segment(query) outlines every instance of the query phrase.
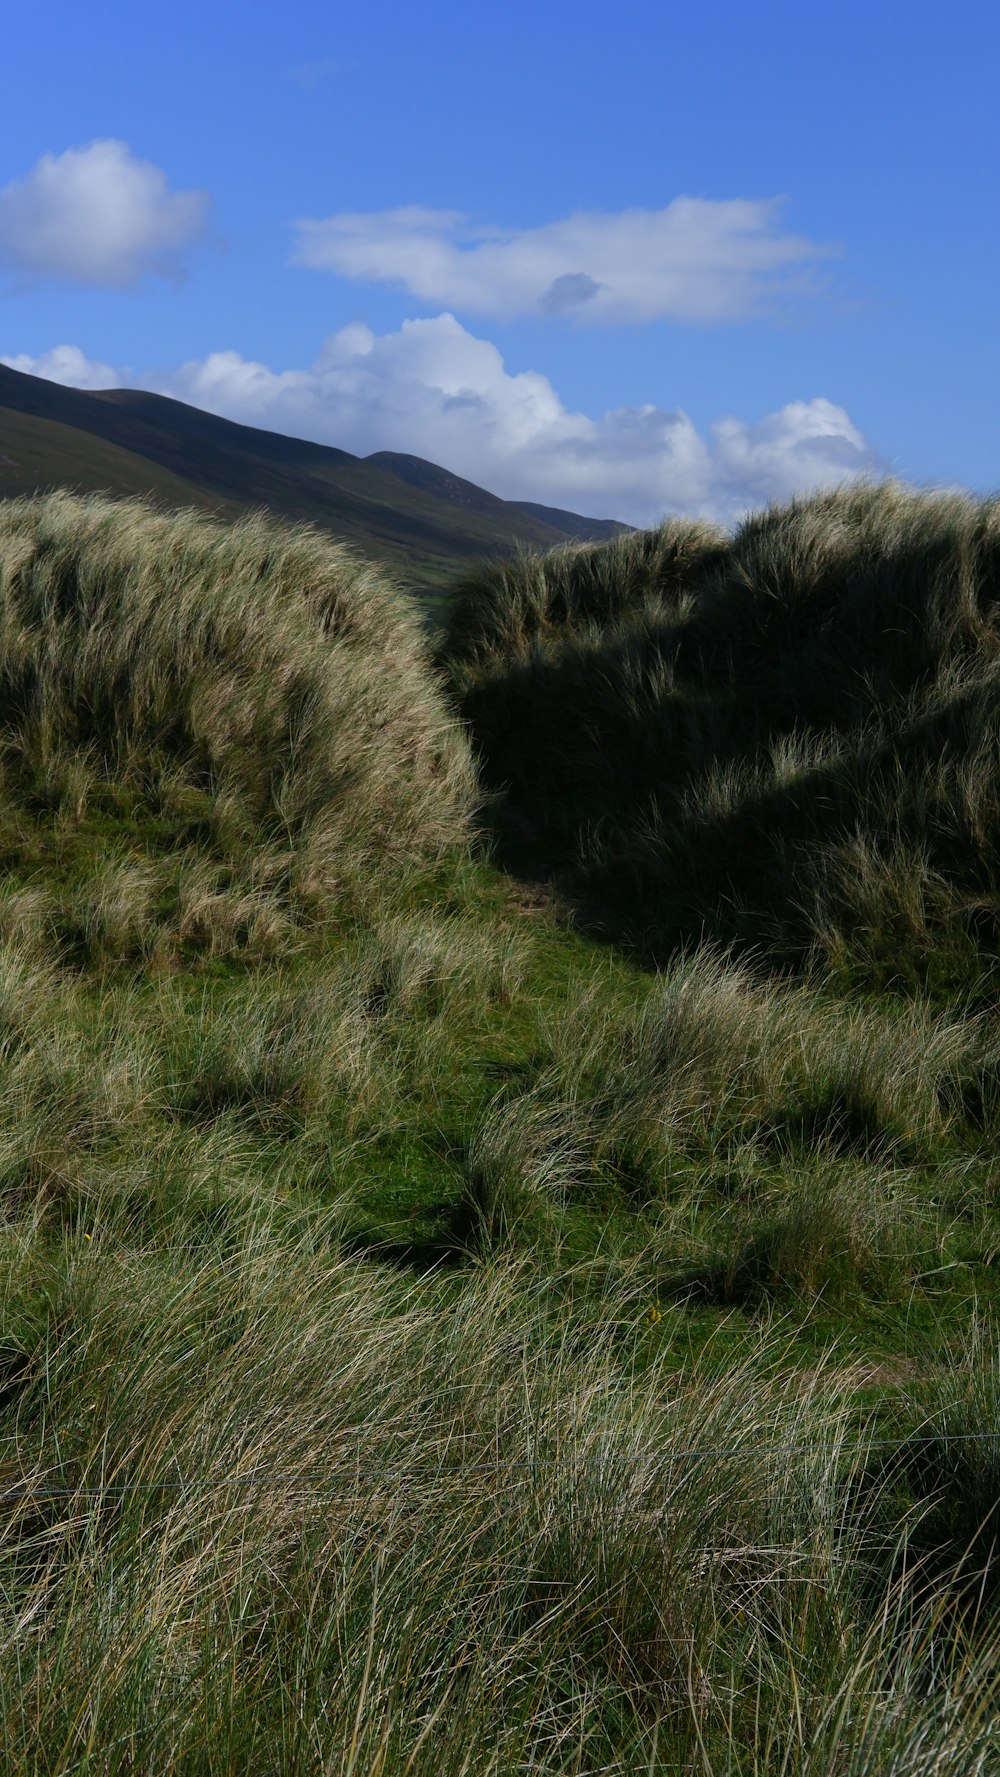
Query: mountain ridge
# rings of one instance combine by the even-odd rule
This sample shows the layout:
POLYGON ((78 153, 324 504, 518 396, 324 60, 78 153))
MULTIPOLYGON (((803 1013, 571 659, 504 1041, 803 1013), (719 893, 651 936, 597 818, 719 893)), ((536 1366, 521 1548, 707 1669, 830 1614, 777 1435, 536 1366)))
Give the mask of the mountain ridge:
POLYGON ((619 521, 593 518, 533 502, 506 500, 427 460, 407 453, 383 451, 369 454, 364 460, 397 476, 405 482, 472 510, 490 512, 520 513, 564 532, 567 538, 577 541, 606 541, 633 528, 619 521))
POLYGON ((365 459, 340 449, 227 420, 186 403, 144 390, 81 391, 0 365, 0 499, 61 486, 122 497, 139 493, 169 506, 190 505, 231 518, 249 509, 265 509, 288 520, 311 523, 390 565, 418 591, 438 592, 469 559, 525 547, 543 548, 604 534, 607 522, 550 510, 511 503, 421 458, 381 452, 365 459))

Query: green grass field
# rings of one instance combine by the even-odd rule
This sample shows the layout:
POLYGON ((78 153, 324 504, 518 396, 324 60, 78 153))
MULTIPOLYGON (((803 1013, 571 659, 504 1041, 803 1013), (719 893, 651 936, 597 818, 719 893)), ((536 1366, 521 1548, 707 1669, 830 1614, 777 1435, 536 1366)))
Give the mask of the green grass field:
POLYGON ((0 505, 0 1526, 0 1700, 4 1769, 33 1776, 568 1773, 927 1777, 1000 1771, 1000 1199, 998 1195, 1000 863, 1000 507, 886 485, 818 497, 750 518, 732 535, 689 524, 470 569, 450 592, 433 633, 387 573, 313 532, 61 495, 0 505))

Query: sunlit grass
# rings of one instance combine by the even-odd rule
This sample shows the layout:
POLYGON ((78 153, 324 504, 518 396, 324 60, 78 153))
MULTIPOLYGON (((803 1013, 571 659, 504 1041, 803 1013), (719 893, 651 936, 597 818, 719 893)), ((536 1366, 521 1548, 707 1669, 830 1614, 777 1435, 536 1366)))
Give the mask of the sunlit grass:
POLYGON ((872 491, 750 520, 735 541, 697 525, 498 567, 458 595, 452 669, 490 775, 522 800, 536 880, 522 893, 475 838, 473 758, 416 621, 388 581, 320 538, 257 521, 234 527, 61 497, 0 508, 0 1700, 5 1768, 23 1774, 470 1773, 836 1774, 989 1772, 997 1733, 997 1606, 1000 1026, 992 993, 991 508, 872 491), (933 559, 933 609, 847 716, 816 666, 830 622, 868 648, 869 614, 837 577, 859 546, 866 588, 894 561, 894 610, 933 559), (788 687, 801 652, 837 719, 781 721, 764 732, 751 673, 788 687), (611 905, 555 900, 538 881, 565 842, 593 891, 599 864, 632 919, 630 952, 611 905), (633 773, 658 787, 642 832, 614 790, 633 773))

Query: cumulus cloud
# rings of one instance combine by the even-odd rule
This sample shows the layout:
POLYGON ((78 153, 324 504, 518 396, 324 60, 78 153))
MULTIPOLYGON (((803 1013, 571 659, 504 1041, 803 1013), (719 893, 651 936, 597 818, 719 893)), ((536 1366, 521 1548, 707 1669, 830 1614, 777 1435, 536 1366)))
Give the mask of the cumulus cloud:
POLYGON ((57 155, 44 155, 27 175, 0 188, 0 267, 31 279, 59 278, 94 286, 117 288, 131 286, 148 273, 174 278, 180 273, 183 250, 204 233, 209 198, 201 191, 171 191, 164 171, 150 162, 136 158, 124 141, 105 139, 57 155))
POLYGON ((54 347, 37 358, 24 354, 0 358, 0 362, 10 368, 73 388, 84 390, 100 390, 127 385, 130 375, 98 360, 89 360, 78 346, 65 344, 54 347))
MULTIPOLYGON (((755 422, 724 416, 702 434, 685 412, 651 405, 616 408, 597 418, 566 408, 548 378, 538 372, 508 373, 496 345, 469 332, 451 314, 405 322, 397 332, 380 335, 359 323, 332 334, 310 367, 277 371, 228 350, 134 381, 237 421, 338 446, 361 455, 384 449, 419 454, 509 498, 526 499, 647 525, 669 512, 708 516, 728 523, 755 506, 884 468, 843 408, 823 397, 793 402, 755 422)), ((60 348, 43 359, 4 360, 38 375, 70 369, 77 387, 87 373, 72 348, 60 348)), ((108 380, 108 366, 98 366, 96 374, 108 380)))
POLYGON ((580 213, 536 228, 517 231, 471 227, 460 214, 411 206, 378 213, 346 213, 297 222, 293 262, 359 281, 395 283, 429 304, 508 319, 517 315, 562 314, 586 323, 635 323, 667 318, 681 322, 726 323, 773 311, 790 298, 816 290, 819 262, 838 250, 780 230, 781 199, 720 201, 679 197, 659 211, 632 209, 617 213, 580 213))

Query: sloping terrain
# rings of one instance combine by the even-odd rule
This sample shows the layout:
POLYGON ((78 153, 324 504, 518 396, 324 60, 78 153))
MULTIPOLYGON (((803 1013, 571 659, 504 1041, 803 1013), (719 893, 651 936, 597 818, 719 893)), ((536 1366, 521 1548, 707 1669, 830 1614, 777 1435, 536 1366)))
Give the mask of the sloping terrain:
POLYGON ((458 597, 440 668, 412 599, 350 546, 258 515, 235 522, 64 493, 0 504, 0 1730, 11 1777, 508 1776, 533 1771, 609 1777, 934 1777, 993 1772, 1000 1735, 1000 1206, 1000 1021, 989 891, 997 834, 992 713, 994 512, 971 501, 930 505, 892 486, 761 514, 735 537, 690 524, 479 568, 458 597), (856 913, 793 944, 792 903, 768 851, 825 881, 842 818, 886 869, 844 873, 856 913), (500 870, 474 819, 503 819, 503 785, 520 820, 521 879, 500 870), (878 766, 830 789, 859 721, 880 723, 878 766), (580 931, 599 892, 609 909, 600 941, 580 931), (956 900, 975 879, 983 908, 959 927, 956 900), (903 851, 923 834, 927 873, 903 851))
POLYGON ((434 590, 471 557, 521 546, 550 546, 571 532, 474 487, 468 503, 441 496, 440 487, 455 480, 434 465, 420 464, 426 479, 414 484, 371 459, 230 422, 168 398, 134 390, 77 391, 0 366, 0 497, 43 491, 54 486, 119 495, 148 493, 164 505, 210 508, 225 516, 260 507, 291 521, 312 523, 402 571, 413 587, 434 590))
POLYGON ((188 507, 235 519, 243 509, 237 502, 227 502, 180 475, 159 467, 130 450, 93 435, 82 436, 78 427, 10 409, 0 409, 0 480, 4 498, 18 498, 65 488, 84 493, 114 492, 119 497, 152 497, 165 506, 177 509, 188 507))
POLYGON ((586 518, 581 515, 531 502, 503 500, 470 482, 424 459, 406 454, 384 451, 370 454, 365 461, 396 476, 410 485, 433 493, 457 506, 494 517, 499 522, 520 522, 518 515, 535 520, 570 539, 578 541, 604 541, 631 528, 615 521, 586 518))
POLYGON ((874 986, 909 980, 948 993, 960 979, 971 990, 986 957, 992 970, 1000 952, 1000 622, 1000 502, 918 492, 887 483, 821 495, 750 516, 731 537, 682 521, 589 550, 554 553, 474 571, 454 589, 445 649, 488 781, 504 791, 516 830, 543 835, 549 863, 591 906, 599 924, 659 961, 702 937, 760 952, 782 968, 838 963, 874 986))

